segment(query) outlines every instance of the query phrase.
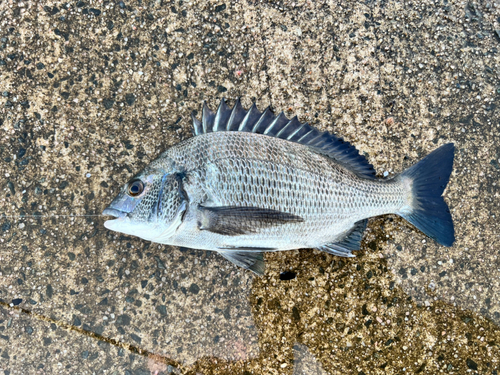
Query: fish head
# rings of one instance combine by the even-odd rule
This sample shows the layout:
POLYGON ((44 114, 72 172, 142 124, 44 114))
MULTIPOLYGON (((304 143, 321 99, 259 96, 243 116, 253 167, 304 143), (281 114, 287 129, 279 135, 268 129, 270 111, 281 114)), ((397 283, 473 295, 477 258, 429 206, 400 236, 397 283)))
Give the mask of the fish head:
POLYGON ((170 239, 175 233, 181 223, 187 207, 187 200, 182 185, 182 174, 173 170, 167 172, 163 169, 147 168, 137 175, 121 188, 120 193, 104 211, 103 215, 113 216, 117 219, 105 221, 104 225, 107 229, 138 237, 155 242, 168 244, 170 239))

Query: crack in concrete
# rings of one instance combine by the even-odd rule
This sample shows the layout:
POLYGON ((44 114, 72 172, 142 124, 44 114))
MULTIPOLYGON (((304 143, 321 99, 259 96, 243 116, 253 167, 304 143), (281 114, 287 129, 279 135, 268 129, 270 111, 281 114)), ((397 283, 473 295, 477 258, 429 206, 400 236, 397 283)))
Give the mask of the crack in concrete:
POLYGON ((180 363, 163 356, 131 344, 124 342, 89 331, 83 329, 67 323, 63 321, 57 320, 21 307, 14 306, 0 299, 0 306, 4 306, 5 308, 19 312, 33 317, 36 319, 49 323, 53 323, 62 328, 68 331, 92 338, 93 339, 107 343, 118 348, 122 348, 131 352, 147 358, 149 358, 166 365, 170 365, 180 370, 184 375, 189 373, 180 363))

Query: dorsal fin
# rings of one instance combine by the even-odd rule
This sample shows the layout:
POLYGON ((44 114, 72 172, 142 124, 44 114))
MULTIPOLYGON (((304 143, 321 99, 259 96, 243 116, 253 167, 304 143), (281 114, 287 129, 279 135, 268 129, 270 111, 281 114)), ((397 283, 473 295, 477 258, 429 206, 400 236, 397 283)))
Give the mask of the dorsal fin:
POLYGON ((194 114, 193 112, 191 115, 191 116, 193 123, 193 133, 195 136, 201 134, 203 134, 202 122, 198 120, 194 114))
POLYGON ((195 136, 201 134, 222 131, 230 131, 251 132, 279 138, 309 146, 316 151, 333 159, 361 177, 375 179, 375 171, 373 167, 364 156, 360 154, 356 148, 341 138, 327 132, 321 132, 307 123, 301 123, 296 116, 289 120, 282 111, 277 117, 269 107, 261 114, 254 103, 247 112, 241 105, 239 98, 233 108, 229 108, 223 97, 216 113, 212 112, 204 101, 201 122, 192 114, 193 124, 193 132, 195 136))
POLYGON ((246 114, 246 111, 242 106, 239 98, 238 98, 231 112, 231 114, 226 127, 227 131, 237 131, 240 125, 246 114))
POLYGON ((213 132, 222 131, 226 131, 227 129, 227 124, 230 118, 231 114, 231 110, 227 105, 225 101, 226 100, 221 100, 220 104, 214 118, 213 132))
POLYGON ((205 133, 209 133, 213 131, 215 116, 215 115, 210 109, 206 103, 206 102, 203 103, 202 114, 202 134, 205 133))

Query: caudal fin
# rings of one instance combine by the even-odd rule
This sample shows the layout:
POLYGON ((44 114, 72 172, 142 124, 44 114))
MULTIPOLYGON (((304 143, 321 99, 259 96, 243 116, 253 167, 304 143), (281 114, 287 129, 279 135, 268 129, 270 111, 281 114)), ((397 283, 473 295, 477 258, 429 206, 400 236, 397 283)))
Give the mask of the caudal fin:
POLYGON ((406 180, 411 189, 413 195, 411 207, 406 207, 404 211, 397 213, 428 236, 444 246, 452 246, 455 239, 453 223, 450 211, 442 196, 442 194, 448 182, 452 170, 454 155, 454 143, 449 143, 435 150, 420 161, 402 173, 399 177, 402 181, 406 180))

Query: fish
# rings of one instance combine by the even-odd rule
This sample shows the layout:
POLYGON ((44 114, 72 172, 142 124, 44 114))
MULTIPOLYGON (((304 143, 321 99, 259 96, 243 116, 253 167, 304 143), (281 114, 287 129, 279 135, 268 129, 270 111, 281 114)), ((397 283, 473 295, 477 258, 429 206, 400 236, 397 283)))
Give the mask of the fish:
POLYGON ((114 217, 103 224, 107 229, 166 245, 215 251, 236 265, 262 276, 265 270, 263 252, 311 248, 342 257, 354 257, 353 252, 359 250, 369 217, 396 213, 442 246, 452 246, 455 236, 451 213, 442 195, 451 175, 454 156, 454 143, 444 144, 392 179, 377 178, 374 168, 356 148, 342 138, 299 121, 296 116, 289 120, 283 112, 275 115, 269 106, 261 113, 254 103, 248 110, 244 109, 239 98, 230 108, 223 97, 215 113, 204 102, 200 120, 192 113, 193 136, 167 149, 123 186, 117 196, 102 213, 114 217))

